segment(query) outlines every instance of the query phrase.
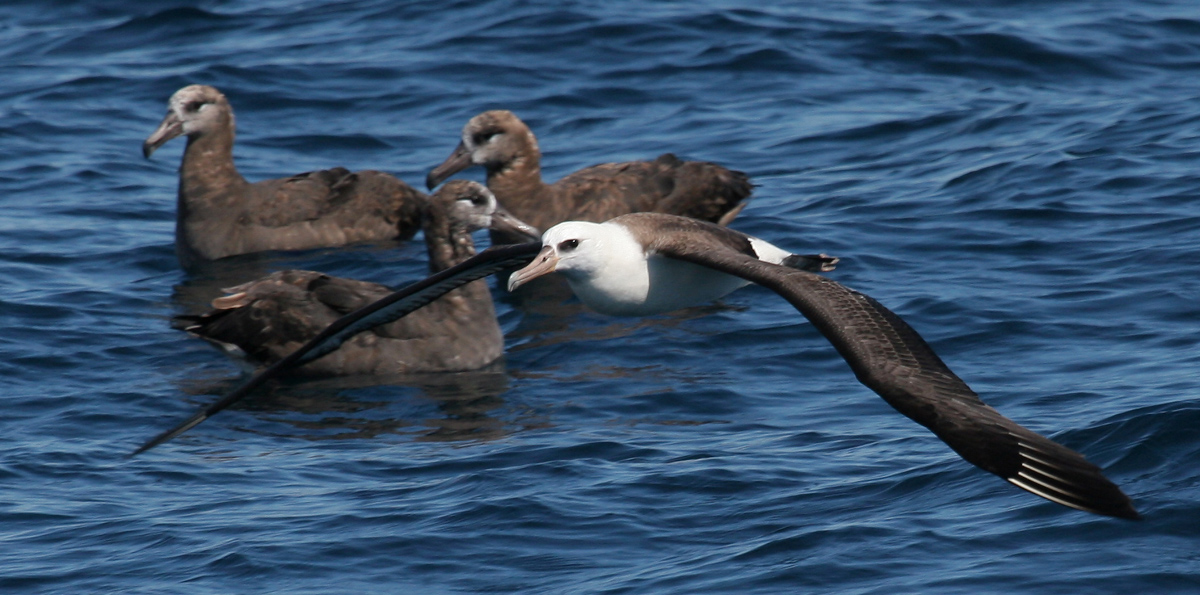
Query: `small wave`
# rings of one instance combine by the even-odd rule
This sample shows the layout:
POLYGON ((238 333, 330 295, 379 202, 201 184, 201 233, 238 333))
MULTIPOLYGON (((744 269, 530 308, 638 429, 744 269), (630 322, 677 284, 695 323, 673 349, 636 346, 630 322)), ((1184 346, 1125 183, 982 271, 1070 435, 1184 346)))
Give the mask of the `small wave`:
POLYGON ((828 38, 846 46, 846 52, 864 61, 873 69, 914 71, 984 80, 1028 80, 1053 81, 1085 77, 1116 78, 1121 76, 1109 66, 1103 57, 1090 56, 1074 51, 1056 50, 1034 41, 1013 34, 993 33, 931 33, 890 29, 859 29, 826 34, 828 38))

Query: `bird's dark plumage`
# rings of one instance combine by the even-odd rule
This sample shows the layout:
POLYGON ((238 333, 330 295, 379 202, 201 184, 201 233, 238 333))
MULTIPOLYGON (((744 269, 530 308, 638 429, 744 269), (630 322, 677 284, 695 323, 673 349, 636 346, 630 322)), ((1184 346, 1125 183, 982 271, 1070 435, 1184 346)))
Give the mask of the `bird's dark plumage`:
MULTIPOLYGON (((318 272, 287 270, 227 290, 232 294, 213 301, 214 311, 197 317, 180 317, 185 330, 217 343, 236 346, 254 360, 265 363, 279 362, 344 315, 388 296, 393 290, 379 284, 329 276, 318 272)), ((503 341, 487 285, 480 281, 457 289, 412 315, 355 336, 334 353, 304 366, 301 371, 312 374, 391 374, 469 370, 485 366, 503 355, 503 341)), ((522 229, 498 205, 488 190, 475 182, 456 181, 443 187, 431 197, 424 227, 432 274, 455 265, 476 254, 469 232, 485 227, 518 231, 522 229)), ((526 227, 524 233, 533 234, 537 231, 526 227)))
MULTIPOLYGON (((820 275, 767 263, 732 249, 713 249, 714 243, 686 237, 687 233, 705 234, 703 226, 687 222, 685 234, 664 233, 645 238, 648 247, 663 256, 691 262, 743 278, 775 291, 797 308, 825 336, 848 363, 858 379, 903 414, 932 431, 965 460, 1028 491, 1067 506, 1094 513, 1130 519, 1140 518, 1128 497, 1095 466, 1078 453, 1020 425, 984 403, 946 364, 911 326, 874 299, 820 275)), ((721 234, 730 231, 714 227, 708 233, 721 234)))
POLYGON ((129 456, 135 456, 175 438, 219 412, 243 399, 271 380, 292 372, 297 368, 321 358, 339 349, 344 343, 360 333, 391 323, 419 310, 447 293, 491 274, 523 266, 532 261, 542 247, 539 241, 514 245, 494 246, 454 266, 406 287, 340 318, 293 352, 270 365, 215 402, 199 410, 190 417, 147 441, 129 456))
POLYGON ((427 177, 427 186, 431 188, 455 173, 473 165, 482 165, 487 171, 487 184, 500 202, 516 216, 541 229, 567 220, 602 221, 630 212, 658 212, 675 214, 725 224, 732 220, 741 211, 753 188, 746 174, 709 162, 683 161, 669 153, 651 161, 600 164, 572 173, 552 184, 542 182, 540 167, 540 151, 535 137, 526 124, 510 111, 496 110, 482 113, 471 119, 463 129, 462 142, 445 162, 432 170, 427 177))
POLYGON ((292 250, 343 245, 358 242, 411 238, 419 228, 427 196, 387 173, 368 170, 353 172, 340 167, 249 184, 234 166, 232 153, 235 131, 235 119, 229 102, 217 89, 200 84, 181 88, 171 97, 167 116, 142 146, 144 155, 148 158, 159 146, 179 135, 189 137, 181 165, 177 208, 176 251, 183 266, 234 255, 267 250, 292 250))

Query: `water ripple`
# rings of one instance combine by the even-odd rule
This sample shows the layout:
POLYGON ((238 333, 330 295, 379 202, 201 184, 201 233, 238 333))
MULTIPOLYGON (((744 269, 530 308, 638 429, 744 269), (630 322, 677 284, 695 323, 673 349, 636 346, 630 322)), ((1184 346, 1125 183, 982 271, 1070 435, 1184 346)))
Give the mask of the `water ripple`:
POLYGON ((0 371, 8 385, 0 469, 11 495, 0 507, 9 554, 0 563, 0 590, 26 593, 195 591, 740 593, 1191 592, 1195 577, 1198 416, 1194 405, 1200 260, 1198 81, 1200 18, 1184 3, 845 3, 833 5, 660 4, 271 0, 262 4, 16 2, 5 8, 0 83, 0 243, 0 371), (195 82, 218 85, 238 115, 237 167, 252 181, 334 166, 388 170, 415 184, 456 145, 463 122, 483 109, 512 108, 538 133, 547 180, 595 163, 650 158, 668 151, 748 171, 756 196, 734 226, 800 252, 823 251, 843 258, 833 278, 874 296, 906 318, 987 401, 1012 418, 1085 453, 1134 498, 1147 520, 1134 525, 1076 513, 1029 496, 971 466, 859 384, 827 342, 786 303, 762 288, 746 288, 712 306, 646 319, 610 319, 571 304, 538 312, 496 290, 509 350, 503 365, 475 373, 412 378, 291 379, 141 458, 123 458, 139 442, 238 383, 249 367, 169 326, 172 315, 203 310, 221 288, 281 268, 309 268, 397 285, 425 274, 421 243, 239 257, 188 276, 179 270, 172 247, 181 140, 144 161, 139 152, 174 89, 195 82))

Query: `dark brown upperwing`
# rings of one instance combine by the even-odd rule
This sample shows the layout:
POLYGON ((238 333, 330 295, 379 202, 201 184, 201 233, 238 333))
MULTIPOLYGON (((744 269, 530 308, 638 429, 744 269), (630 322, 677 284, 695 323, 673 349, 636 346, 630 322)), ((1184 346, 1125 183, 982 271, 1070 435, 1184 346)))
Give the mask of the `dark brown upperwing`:
POLYGON ((701 246, 708 247, 715 243, 718 247, 753 258, 757 258, 749 237, 745 234, 716 224, 691 218, 660 213, 630 213, 613 219, 614 222, 623 224, 649 252, 660 252, 666 254, 678 253, 682 254, 701 246))
POLYGON ((670 153, 658 157, 657 163, 670 163, 675 166, 674 175, 676 182, 671 194, 659 203, 655 211, 681 215, 725 225, 732 221, 746 205, 754 187, 746 173, 708 162, 694 161, 682 162, 670 153))
POLYGON ((897 410, 932 431, 968 462, 1003 478, 1014 485, 1055 502, 1084 511, 1130 519, 1140 518, 1128 497, 1095 466, 1078 453, 1015 423, 984 403, 939 357, 913 328, 874 299, 821 276, 763 262, 733 250, 703 251, 693 242, 662 241, 658 253, 732 274, 774 290, 798 309, 836 348, 862 383, 880 395, 897 410))
POLYGON ((571 204, 570 211, 563 214, 570 219, 600 222, 625 213, 648 212, 667 213, 715 222, 732 220, 745 204, 753 189, 747 175, 710 162, 683 161, 671 154, 665 154, 652 161, 599 164, 570 174, 551 185, 557 200, 571 204))

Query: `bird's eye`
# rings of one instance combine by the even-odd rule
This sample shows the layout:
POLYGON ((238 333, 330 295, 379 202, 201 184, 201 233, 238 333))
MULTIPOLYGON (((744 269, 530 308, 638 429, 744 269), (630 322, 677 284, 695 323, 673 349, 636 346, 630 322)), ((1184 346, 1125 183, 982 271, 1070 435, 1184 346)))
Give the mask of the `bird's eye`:
POLYGON ((558 248, 560 251, 567 252, 575 250, 579 244, 579 239, 570 239, 559 243, 558 248))
POLYGON ((501 130, 495 129, 487 129, 476 133, 473 135, 472 140, 475 145, 484 145, 497 135, 501 133, 501 130))
POLYGON ((470 198, 471 203, 475 206, 485 206, 488 202, 486 197, 480 195, 476 195, 470 198))
POLYGON ((184 105, 184 110, 187 112, 195 112, 199 110, 204 104, 204 102, 198 100, 196 101, 190 101, 184 105))

